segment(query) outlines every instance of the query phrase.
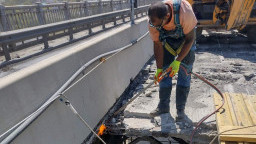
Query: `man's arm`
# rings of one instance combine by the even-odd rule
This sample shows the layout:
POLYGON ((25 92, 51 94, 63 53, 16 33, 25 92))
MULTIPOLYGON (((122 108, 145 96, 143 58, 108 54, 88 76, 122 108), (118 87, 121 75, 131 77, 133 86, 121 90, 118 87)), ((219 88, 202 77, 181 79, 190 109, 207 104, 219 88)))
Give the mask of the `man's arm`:
POLYGON ((196 39, 196 35, 195 28, 194 28, 186 35, 185 36, 185 42, 181 50, 181 51, 176 59, 176 60, 181 62, 186 56, 189 52, 189 51, 191 48, 193 44, 195 39, 196 39))
POLYGON ((154 56, 156 60, 156 62, 157 68, 162 69, 163 65, 163 55, 164 57, 163 52, 164 54, 163 49, 162 42, 158 41, 154 41, 154 56))

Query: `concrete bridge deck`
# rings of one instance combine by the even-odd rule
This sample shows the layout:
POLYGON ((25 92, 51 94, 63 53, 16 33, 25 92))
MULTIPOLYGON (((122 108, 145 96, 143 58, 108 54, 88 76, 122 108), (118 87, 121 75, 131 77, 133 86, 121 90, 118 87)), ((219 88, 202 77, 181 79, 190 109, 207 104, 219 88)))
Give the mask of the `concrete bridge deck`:
MULTIPOLYGON (((173 83, 173 87, 170 105, 170 114, 165 114, 153 118, 149 116, 149 112, 155 108, 159 100, 158 97, 158 85, 154 85, 147 90, 144 94, 142 94, 125 109, 124 112, 117 122, 120 123, 125 132, 122 134, 133 137, 153 136, 163 143, 167 143, 173 137, 180 138, 188 142, 190 138, 193 129, 199 120, 215 110, 213 95, 216 91, 195 77, 192 78, 191 89, 186 107, 186 112, 188 119, 185 123, 175 122, 176 111, 175 102, 175 90, 177 81, 175 76, 173 83)), ((208 37, 207 40, 203 38, 197 45, 196 60, 194 66, 193 71, 203 76, 212 83, 216 85, 222 92, 239 93, 250 95, 256 94, 256 58, 256 49, 255 45, 249 44, 240 36, 236 36, 227 32, 219 34, 209 31, 210 35, 205 31, 205 37, 208 37), (229 37, 229 44, 219 38, 220 36, 229 37), (210 44, 215 41, 219 41, 219 44, 210 44), (232 44, 233 42, 240 44, 232 44)), ((156 68, 155 61, 151 60, 140 73, 137 79, 135 79, 134 90, 126 94, 126 96, 131 97, 135 95, 150 83, 153 79, 156 68)), ((216 119, 215 115, 213 115, 203 123, 194 138, 194 142, 199 143, 208 143, 217 135, 216 119)), ((130 99, 122 101, 125 103, 130 99)), ((113 130, 113 133, 120 132, 113 130)))

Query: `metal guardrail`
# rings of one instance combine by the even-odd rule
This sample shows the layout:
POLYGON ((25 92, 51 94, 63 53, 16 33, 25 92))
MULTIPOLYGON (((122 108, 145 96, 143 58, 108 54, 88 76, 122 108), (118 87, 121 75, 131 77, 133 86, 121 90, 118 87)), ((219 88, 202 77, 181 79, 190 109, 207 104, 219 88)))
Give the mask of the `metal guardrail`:
MULTIPOLYGON (((0 30, 1 32, 31 27, 41 25, 53 23, 71 19, 84 17, 93 15, 103 13, 119 10, 130 8, 130 0, 99 0, 97 1, 93 1, 75 2, 69 3, 67 2, 63 3, 47 4, 43 5, 42 3, 37 3, 34 5, 12 6, 6 6, 0 5, 0 17, 1 15, 0 24, 0 30)), ((154 0, 135 0, 138 6, 146 5, 150 4, 154 0)))
MULTIPOLYGON (((2 54, 4 54, 6 61, 0 64, 0 68, 4 67, 4 66, 24 60, 40 54, 68 44, 72 43, 85 38, 103 31, 116 26, 130 21, 132 16, 131 13, 132 13, 130 9, 125 9, 127 10, 122 10, 118 11, 101 14, 75 19, 49 24, 38 26, 31 28, 25 28, 25 29, 3 32, 0 35, 0 44, 2 47, 2 54), (23 58, 11 59, 10 52, 19 50, 33 46, 37 45, 40 44, 44 44, 44 49, 41 51, 23 58), (49 47, 49 41, 59 38, 64 36, 69 36, 69 41, 54 47, 49 47), (88 30, 89 34, 77 39, 74 39, 73 36, 76 33, 84 30, 88 30), (98 27, 101 26, 101 30, 93 33, 92 28, 98 27), (104 26, 108 23, 113 23, 113 25, 107 28, 104 26), (11 47, 12 44, 16 44, 14 47, 11 47), (117 21, 122 21, 118 25, 117 21), (16 45, 18 43, 20 44, 16 45)), ((147 6, 142 6, 134 9, 134 15, 135 19, 141 17, 146 16, 149 5, 145 5, 147 6)))

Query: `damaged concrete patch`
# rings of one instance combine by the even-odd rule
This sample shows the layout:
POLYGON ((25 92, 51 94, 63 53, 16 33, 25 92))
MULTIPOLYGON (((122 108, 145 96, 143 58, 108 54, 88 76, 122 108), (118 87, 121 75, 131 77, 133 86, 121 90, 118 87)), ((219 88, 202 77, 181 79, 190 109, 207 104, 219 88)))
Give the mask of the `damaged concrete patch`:
MULTIPOLYGON (((138 137, 147 135, 157 137, 173 137, 180 138, 188 142, 189 142, 191 134, 196 125, 202 118, 215 110, 213 99, 213 95, 216 91, 212 88, 194 76, 192 76, 191 85, 191 90, 189 94, 185 110, 187 117, 185 121, 181 122, 175 122, 176 112, 176 95, 177 75, 173 79, 173 85, 170 104, 170 114, 163 114, 154 118, 150 117, 149 113, 156 108, 159 100, 158 95, 159 89, 158 85, 153 85, 125 108, 123 115, 124 120, 122 122, 125 127, 125 133, 126 135, 138 137)), ((255 56, 251 55, 246 56, 246 54, 238 55, 236 53, 242 50, 243 45, 247 45, 249 47, 242 53, 252 53, 256 54, 256 49, 246 44, 237 45, 230 45, 226 48, 226 44, 209 45, 208 42, 197 45, 196 60, 194 64, 193 72, 197 73, 204 77, 223 92, 254 94, 256 93, 256 61, 255 56)), ((217 133, 215 114, 206 120, 199 128, 194 138, 194 143, 209 143, 217 133)), ((150 61, 141 72, 140 79, 137 81, 139 84, 132 93, 133 97, 140 91, 154 80, 154 76, 156 69, 156 64, 154 60, 150 61)))
POLYGON ((126 129, 126 133, 129 137, 130 134, 132 136, 137 135, 144 136, 148 136, 152 135, 151 132, 151 128, 152 130, 155 126, 151 121, 150 119, 144 119, 140 118, 142 119, 134 118, 125 118, 123 122, 126 129))

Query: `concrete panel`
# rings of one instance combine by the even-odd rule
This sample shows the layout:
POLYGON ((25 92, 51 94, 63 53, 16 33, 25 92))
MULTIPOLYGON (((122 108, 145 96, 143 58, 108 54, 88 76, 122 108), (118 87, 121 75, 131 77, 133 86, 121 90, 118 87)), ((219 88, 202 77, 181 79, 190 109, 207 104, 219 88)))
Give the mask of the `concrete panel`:
MULTIPOLYGON (((144 18, 137 21, 137 24, 131 27, 129 24, 124 25, 112 30, 108 31, 65 51, 43 60, 35 64, 0 79, 0 133, 2 133, 34 111, 65 83, 66 80, 82 65, 98 55, 118 48, 126 45, 138 38, 147 32, 147 19, 144 18)), ((113 57, 100 66, 92 73, 87 76, 68 91, 66 95, 77 110, 81 113, 83 118, 94 128, 98 122, 106 113, 129 84, 131 78, 135 77, 148 59, 152 56, 153 52, 152 43, 148 35, 135 45, 113 57)), ((90 132, 74 115, 66 106, 57 100, 24 131, 11 143, 28 144, 32 143, 43 144, 54 144, 58 143, 65 144, 81 143, 90 132)))

